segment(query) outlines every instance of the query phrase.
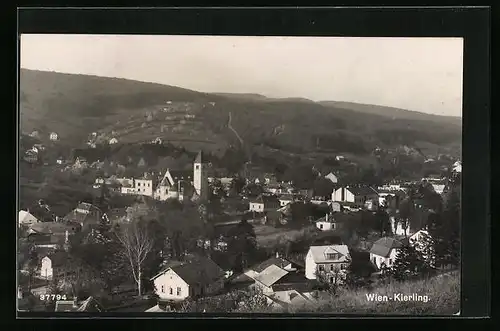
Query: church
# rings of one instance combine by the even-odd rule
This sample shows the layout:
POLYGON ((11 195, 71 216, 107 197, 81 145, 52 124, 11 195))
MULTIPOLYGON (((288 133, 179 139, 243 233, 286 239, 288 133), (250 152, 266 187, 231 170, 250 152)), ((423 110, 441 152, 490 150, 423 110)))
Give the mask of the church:
POLYGON ((159 180, 148 175, 140 179, 135 179, 135 190, 136 194, 150 196, 157 200, 164 201, 170 199, 176 199, 180 201, 193 200, 206 200, 208 197, 208 187, 207 166, 204 160, 202 152, 200 150, 193 164, 193 170, 173 170, 167 169, 165 173, 159 180))

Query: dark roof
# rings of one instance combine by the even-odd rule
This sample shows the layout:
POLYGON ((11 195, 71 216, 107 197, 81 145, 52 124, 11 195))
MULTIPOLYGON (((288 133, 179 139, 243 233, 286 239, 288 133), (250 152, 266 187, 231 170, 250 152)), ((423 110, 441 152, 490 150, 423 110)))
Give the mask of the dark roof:
POLYGON ((376 190, 374 188, 367 186, 360 186, 358 187, 348 187, 347 189, 355 195, 371 195, 378 194, 376 190))
POLYGON ((153 279, 161 275, 169 269, 173 271, 188 284, 191 285, 199 284, 202 285, 210 284, 216 280, 220 279, 221 277, 225 276, 225 272, 214 262, 210 259, 202 257, 193 257, 189 262, 179 265, 173 266, 161 272, 153 278, 153 279))
POLYGON ((49 257, 52 263, 52 266, 55 267, 61 266, 65 264, 68 258, 68 253, 64 251, 58 251, 54 253, 49 255, 48 257, 49 257))
POLYGON ((271 203, 279 204, 279 201, 277 197, 276 196, 268 195, 261 195, 254 200, 251 201, 254 203, 272 204, 271 203))
MULTIPOLYGON (((304 281, 290 282, 286 282, 286 280, 282 283, 278 282, 278 283, 273 285, 272 287, 274 292, 282 291, 295 290, 299 292, 305 293, 310 292, 314 289, 317 284, 317 281, 315 281, 309 280, 304 277, 304 281)), ((288 278, 287 276, 284 277, 288 278)))
POLYGON ((169 170, 169 171, 171 175, 174 180, 179 180, 183 179, 185 180, 192 179, 193 177, 193 171, 191 170, 169 170))
POLYGON ((282 258, 272 257, 251 268, 253 270, 260 273, 261 272, 267 268, 272 265, 275 265, 281 268, 283 268, 292 263, 292 262, 282 258))
POLYGON ((88 211, 95 210, 99 210, 99 208, 89 203, 83 202, 81 202, 77 207, 77 209, 80 209, 88 211))
POLYGON ((40 223, 35 223, 31 225, 30 229, 42 234, 63 234, 67 231, 66 230, 70 232, 71 233, 76 232, 76 227, 75 225, 67 224, 60 222, 38 222, 40 223))
POLYGON ((204 161, 203 152, 201 151, 199 151, 195 159, 194 163, 204 163, 204 161))
POLYGON ((76 311, 81 312, 102 312, 103 308, 101 304, 95 300, 96 299, 91 296, 84 301, 76 304, 72 301, 57 301, 56 303, 55 312, 65 312, 69 311, 72 312, 76 311))
POLYGON ((396 239, 387 237, 383 237, 375 242, 372 247, 370 251, 370 253, 384 257, 388 257, 389 256, 392 249, 398 248, 402 247, 402 243, 396 239))

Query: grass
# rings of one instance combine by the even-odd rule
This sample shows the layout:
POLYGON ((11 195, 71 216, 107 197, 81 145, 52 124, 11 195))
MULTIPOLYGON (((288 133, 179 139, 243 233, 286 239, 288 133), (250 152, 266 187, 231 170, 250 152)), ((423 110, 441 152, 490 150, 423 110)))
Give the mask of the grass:
POLYGON ((296 311, 307 312, 316 312, 346 314, 373 314, 396 315, 452 315, 460 311, 460 275, 458 271, 439 275, 429 279, 407 282, 394 282, 387 285, 380 285, 369 290, 365 289, 355 290, 341 290, 337 296, 332 296, 326 299, 320 300, 316 306, 299 309, 296 311), (409 295, 414 294, 428 297, 428 302, 416 301, 399 302, 395 301, 374 302, 367 299, 367 295, 371 294, 386 295, 392 298, 395 293, 401 293, 409 295))
POLYGON ((299 238, 303 237, 304 233, 308 232, 310 227, 305 228, 301 229, 296 229, 278 228, 266 225, 254 225, 254 229, 256 236, 257 242, 260 247, 270 247, 275 245, 280 241, 295 241, 299 238))

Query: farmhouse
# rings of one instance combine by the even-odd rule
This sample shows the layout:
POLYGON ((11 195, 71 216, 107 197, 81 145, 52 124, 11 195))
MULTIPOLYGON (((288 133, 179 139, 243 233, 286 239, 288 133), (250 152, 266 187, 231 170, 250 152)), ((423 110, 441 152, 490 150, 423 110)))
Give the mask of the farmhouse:
POLYGON ((375 242, 372 247, 370 251, 370 260, 375 264, 378 269, 382 269, 383 266, 390 268, 393 264, 400 248, 402 247, 402 243, 396 239, 387 237, 383 237, 375 242))
POLYGON ((335 230, 337 225, 333 216, 328 213, 323 217, 321 218, 316 221, 316 227, 322 231, 326 231, 335 230))

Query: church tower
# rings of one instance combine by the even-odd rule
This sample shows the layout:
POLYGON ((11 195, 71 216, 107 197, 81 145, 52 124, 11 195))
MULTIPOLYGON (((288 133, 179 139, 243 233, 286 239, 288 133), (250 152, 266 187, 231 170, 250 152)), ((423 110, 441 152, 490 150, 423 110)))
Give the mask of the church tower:
POLYGON ((193 182, 194 188, 198 197, 199 195, 200 200, 204 200, 208 199, 208 182, 206 165, 203 158, 202 152, 200 151, 197 156, 194 162, 193 182))

